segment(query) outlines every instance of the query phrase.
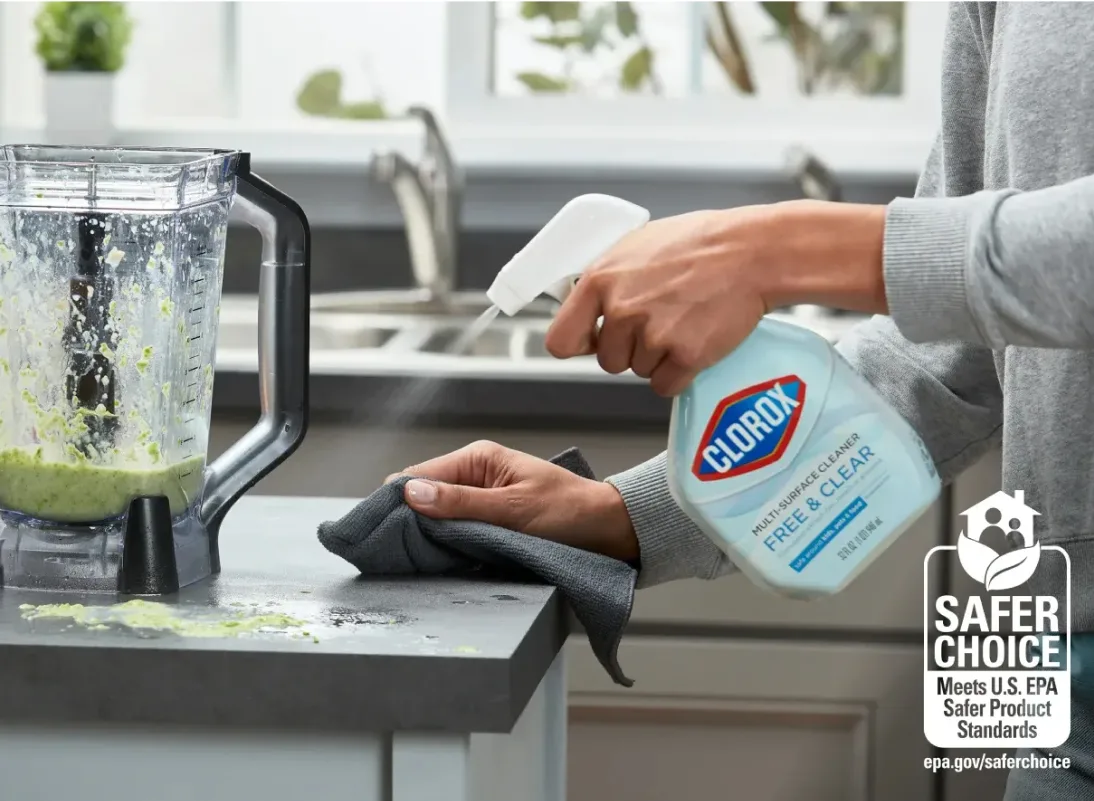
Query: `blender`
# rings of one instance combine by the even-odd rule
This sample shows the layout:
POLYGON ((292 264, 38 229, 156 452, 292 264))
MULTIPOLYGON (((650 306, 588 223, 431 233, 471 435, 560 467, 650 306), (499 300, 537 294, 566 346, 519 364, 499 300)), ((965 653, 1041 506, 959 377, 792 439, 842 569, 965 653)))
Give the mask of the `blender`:
POLYGON ((249 153, 229 150, 23 146, 0 147, 0 587, 155 595, 170 593, 219 571, 218 531, 233 502, 298 448, 307 430, 310 230, 301 207, 251 171, 249 153), (219 309, 229 215, 233 207, 261 234, 263 244, 258 320, 261 417, 255 427, 212 463, 207 461, 219 309))

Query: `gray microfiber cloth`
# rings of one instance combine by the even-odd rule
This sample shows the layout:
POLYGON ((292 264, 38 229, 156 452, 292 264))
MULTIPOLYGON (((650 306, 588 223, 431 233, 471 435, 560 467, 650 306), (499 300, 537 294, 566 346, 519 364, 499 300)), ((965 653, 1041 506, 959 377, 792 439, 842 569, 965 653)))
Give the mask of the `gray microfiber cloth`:
MULTIPOLYGON (((347 560, 365 575, 452 574, 487 569, 505 578, 535 579, 558 588, 585 630, 594 653, 615 682, 628 687, 634 683, 624 675, 618 663, 618 646, 631 614, 637 574, 635 567, 619 560, 481 522, 466 520, 436 520, 418 514, 404 502, 403 486, 411 477, 403 476, 379 488, 338 521, 322 523, 317 531, 320 542, 331 552, 347 560)), ((578 449, 571 448, 550 460, 585 478, 596 478, 578 449)))

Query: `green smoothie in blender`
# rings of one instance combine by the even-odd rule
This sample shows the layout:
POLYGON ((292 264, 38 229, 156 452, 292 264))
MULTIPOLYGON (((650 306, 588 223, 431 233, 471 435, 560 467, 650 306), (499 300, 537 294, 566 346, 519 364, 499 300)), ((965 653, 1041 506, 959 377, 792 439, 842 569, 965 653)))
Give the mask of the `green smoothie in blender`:
POLYGON ((87 461, 46 461, 42 447, 18 447, 0 450, 0 508, 19 512, 34 518, 74 523, 105 520, 123 513, 131 500, 138 496, 164 495, 170 500, 172 513, 181 513, 195 497, 200 487, 205 458, 197 457, 177 464, 152 467, 101 466, 87 461))
POLYGON ((57 211, 33 206, 10 210, 0 220, 0 447, 0 510, 47 522, 70 524, 97 523, 124 515, 132 499, 145 496, 165 496, 175 517, 200 500, 205 466, 219 280, 212 280, 221 267, 227 203, 219 199, 172 215, 57 211))

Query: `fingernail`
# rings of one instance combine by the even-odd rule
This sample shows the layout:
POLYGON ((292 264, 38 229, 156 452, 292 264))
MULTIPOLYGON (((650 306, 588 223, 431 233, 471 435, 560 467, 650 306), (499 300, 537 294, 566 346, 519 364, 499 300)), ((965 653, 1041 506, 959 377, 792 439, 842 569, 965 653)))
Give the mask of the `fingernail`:
POLYGON ((431 504, 435 501, 437 493, 436 487, 430 482, 415 479, 410 481, 406 484, 406 491, 410 499, 419 504, 431 504))

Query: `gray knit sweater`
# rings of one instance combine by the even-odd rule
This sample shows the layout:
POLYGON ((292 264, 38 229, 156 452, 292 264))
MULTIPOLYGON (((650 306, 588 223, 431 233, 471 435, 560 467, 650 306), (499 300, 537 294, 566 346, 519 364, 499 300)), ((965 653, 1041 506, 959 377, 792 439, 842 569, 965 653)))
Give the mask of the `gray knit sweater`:
MULTIPOLYGON (((1094 62, 1088 57, 1094 37, 1094 3, 951 3, 942 78, 942 124, 913 199, 897 199, 888 207, 884 253, 884 272, 891 315, 866 321, 839 343, 839 351, 921 433, 945 480, 950 480, 993 446, 1003 444, 1003 488, 1025 491, 1027 503, 1041 513, 1036 532, 1041 543, 1062 542, 1070 553, 1076 588, 1094 583, 1094 288, 1094 62)), ((724 556, 674 504, 667 487, 663 455, 608 480, 619 489, 634 521, 641 547, 641 586, 687 577, 714 578, 734 569, 724 556)), ((1074 630, 1094 630, 1094 594, 1075 594, 1074 630)))

